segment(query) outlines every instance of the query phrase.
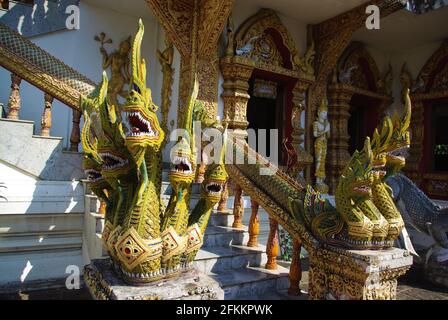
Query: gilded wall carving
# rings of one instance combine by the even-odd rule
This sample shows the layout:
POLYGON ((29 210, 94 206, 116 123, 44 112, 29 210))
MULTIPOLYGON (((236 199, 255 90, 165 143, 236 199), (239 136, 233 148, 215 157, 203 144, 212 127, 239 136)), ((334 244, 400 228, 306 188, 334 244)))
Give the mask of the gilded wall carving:
POLYGON ((314 46, 312 42, 303 58, 300 58, 298 51, 290 34, 274 11, 267 9, 263 9, 245 21, 235 33, 232 18, 229 18, 227 29, 227 37, 226 56, 221 59, 221 70, 224 77, 223 94, 225 119, 231 128, 238 128, 243 136, 247 126, 246 113, 247 103, 250 97, 247 91, 249 87, 248 82, 254 69, 261 70, 289 77, 298 80, 293 92, 292 102, 293 106, 292 124, 293 130, 291 141, 285 141, 287 149, 296 154, 289 156, 293 168, 291 172, 295 176, 307 166, 312 163, 312 158, 303 148, 300 144, 304 141, 303 135, 304 131, 300 124, 301 113, 306 109, 306 103, 307 90, 314 79, 314 46), (279 46, 285 47, 289 55, 285 56, 285 51, 280 52, 279 46), (294 148, 288 148, 290 143, 294 148))
POLYGON ((307 152, 312 152, 311 148, 312 118, 315 111, 326 94, 327 79, 336 66, 339 58, 350 42, 353 34, 356 30, 365 25, 366 12, 366 6, 373 4, 379 7, 381 14, 381 19, 405 7, 401 1, 376 0, 372 0, 349 11, 318 24, 312 26, 312 32, 315 43, 316 57, 316 82, 310 89, 309 106, 309 110, 306 121, 306 134, 307 138, 305 143, 307 152))
POLYGON ((178 116, 178 125, 184 123, 183 115, 185 114, 185 102, 193 82, 193 74, 197 73, 200 89, 198 99, 204 103, 211 119, 215 117, 217 112, 218 88, 218 40, 233 6, 234 0, 153 0, 146 0, 152 11, 179 52, 181 57, 178 116))
POLYGON ((438 99, 448 98, 448 39, 442 43, 440 48, 430 57, 420 72, 415 82, 407 70, 403 66, 402 77, 402 85, 411 84, 413 106, 411 124, 412 140, 409 155, 405 169, 410 177, 418 184, 425 183, 427 192, 434 196, 446 196, 447 186, 445 182, 448 178, 446 174, 421 174, 423 156, 427 151, 424 144, 425 138, 425 120, 425 104, 438 99))

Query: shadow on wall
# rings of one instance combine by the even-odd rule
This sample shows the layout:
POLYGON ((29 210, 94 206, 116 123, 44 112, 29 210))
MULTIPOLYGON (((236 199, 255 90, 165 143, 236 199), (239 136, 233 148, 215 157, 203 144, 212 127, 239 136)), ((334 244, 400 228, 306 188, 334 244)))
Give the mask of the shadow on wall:
POLYGON ((71 5, 79 6, 80 0, 35 0, 33 5, 14 3, 9 3, 9 10, 5 11, 0 11, 0 22, 15 30, 24 36, 29 37, 35 36, 66 29, 66 21, 69 15, 66 11, 67 7, 71 5))

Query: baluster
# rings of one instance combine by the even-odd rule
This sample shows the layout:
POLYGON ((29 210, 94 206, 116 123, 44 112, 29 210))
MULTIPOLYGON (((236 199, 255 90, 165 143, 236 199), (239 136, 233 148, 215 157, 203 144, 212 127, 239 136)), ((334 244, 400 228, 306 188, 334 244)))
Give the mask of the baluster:
POLYGON ((232 227, 235 228, 242 228, 243 226, 242 221, 244 213, 244 205, 243 192, 240 186, 236 184, 235 183, 234 190, 234 206, 233 210, 234 220, 232 227))
POLYGON ((221 196, 221 200, 219 201, 218 208, 218 212, 224 213, 227 212, 228 208, 227 207, 227 203, 229 195, 228 189, 229 187, 228 182, 227 180, 223 187, 223 191, 221 196))
POLYGON ((199 165, 197 169, 197 175, 196 180, 195 182, 200 184, 201 183, 202 183, 204 179, 204 175, 206 170, 206 165, 203 160, 199 165))
POLYGON ((302 276, 302 271, 300 257, 302 243, 299 239, 294 239, 293 244, 293 248, 291 265, 289 274, 290 286, 288 290, 288 294, 297 296, 301 293, 300 288, 300 283, 302 276))
POLYGON ((273 270, 277 269, 277 257, 279 252, 278 235, 278 223, 275 219, 269 218, 270 230, 267 244, 266 249, 267 258, 266 269, 273 270))
POLYGON ((45 93, 44 97, 45 101, 44 110, 41 119, 41 136, 50 136, 50 132, 52 121, 51 109, 54 98, 50 95, 46 93, 45 93))
POLYGON ((21 106, 20 90, 20 86, 22 79, 17 75, 13 73, 11 73, 11 90, 8 102, 9 111, 7 117, 8 119, 17 120, 19 119, 19 113, 21 106))
POLYGON ((255 201, 251 199, 251 208, 252 210, 250 219, 249 224, 249 240, 247 244, 248 247, 258 247, 259 224, 259 219, 258 214, 259 208, 259 204, 255 201))
POLYGON ((78 152, 78 148, 80 141, 80 124, 81 112, 77 110, 73 109, 72 130, 70 140, 70 148, 69 150, 74 152, 78 152))

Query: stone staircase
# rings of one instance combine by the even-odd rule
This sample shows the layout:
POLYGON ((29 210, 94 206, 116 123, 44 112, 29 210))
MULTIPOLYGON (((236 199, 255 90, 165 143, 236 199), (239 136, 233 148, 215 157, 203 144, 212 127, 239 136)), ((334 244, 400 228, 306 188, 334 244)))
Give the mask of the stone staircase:
MULTIPOLYGON (((94 259, 107 257, 102 245, 101 236, 104 225, 104 217, 98 213, 99 202, 82 180, 81 154, 63 151, 63 138, 34 136, 34 123, 29 121, 0 119, 0 181, 8 187, 0 189, 0 220, 0 292, 7 292, 13 288, 46 288, 64 285, 67 266, 74 265, 80 269, 94 259)), ((247 229, 232 229, 233 214, 215 212, 212 215, 205 235, 204 244, 195 261, 196 268, 218 280, 225 290, 225 299, 261 298, 267 294, 286 290, 288 286, 288 269, 281 267, 275 271, 269 271, 263 268, 267 260, 264 246, 250 248, 245 246, 249 237, 247 229)), ((266 213, 260 210, 260 243, 265 244, 269 230, 266 213)), ((168 180, 168 170, 163 171, 162 201, 168 202, 171 190, 168 180)), ((190 204, 192 209, 199 199, 199 185, 194 185, 190 204)), ((250 208, 248 208, 243 222, 247 225, 250 215, 250 208)), ((233 199, 229 198, 229 207, 232 208, 233 199)), ((246 207, 251 204, 245 199, 246 207)))
MULTIPOLYGON (((204 245, 198 253, 195 263, 197 268, 220 282, 221 286, 225 292, 225 299, 252 299, 261 298, 269 293, 285 291, 289 286, 289 281, 288 276, 289 270, 279 265, 277 270, 271 271, 264 268, 267 259, 264 244, 252 249, 245 245, 249 237, 247 227, 241 230, 232 228, 233 219, 233 215, 224 213, 214 212, 211 217, 205 236, 204 245)), ((246 213, 247 219, 250 214, 246 213)))
MULTIPOLYGON (((225 291, 225 299, 261 299, 268 294, 272 295, 280 292, 284 294, 289 286, 289 269, 280 266, 274 271, 263 269, 267 259, 264 246, 253 248, 245 246, 249 238, 247 227, 243 229, 235 229, 231 227, 233 222, 233 215, 229 213, 220 213, 215 210, 212 214, 204 238, 204 245, 198 253, 195 262, 195 268, 217 280, 225 291)), ((106 257, 106 253, 101 249, 101 234, 100 230, 104 224, 102 216, 92 212, 86 213, 85 219, 97 219, 93 224, 97 227, 88 227, 84 230, 90 230, 90 235, 85 236, 91 238, 88 244, 91 259, 106 257)), ((163 181, 161 198, 166 204, 172 191, 168 181, 168 170, 163 170, 163 181)), ((260 243, 266 243, 267 235, 269 231, 267 224, 267 214, 260 208, 261 232, 260 243)), ((190 206, 192 209, 199 199, 199 185, 194 185, 190 206)), ((92 210, 99 207, 95 195, 86 195, 86 209, 89 202, 92 210)), ((247 226, 250 214, 250 209, 246 209, 245 219, 243 221, 247 226)), ((230 207, 233 199, 229 198, 230 207)))
POLYGON ((82 270, 83 264, 84 193, 84 188, 79 179, 82 174, 81 162, 82 154, 63 151, 63 139, 55 137, 43 137, 34 135, 34 122, 27 121, 0 119, 0 181, 2 185, 0 192, 0 292, 7 292, 16 288, 61 286, 65 282, 67 266, 75 265, 82 270))

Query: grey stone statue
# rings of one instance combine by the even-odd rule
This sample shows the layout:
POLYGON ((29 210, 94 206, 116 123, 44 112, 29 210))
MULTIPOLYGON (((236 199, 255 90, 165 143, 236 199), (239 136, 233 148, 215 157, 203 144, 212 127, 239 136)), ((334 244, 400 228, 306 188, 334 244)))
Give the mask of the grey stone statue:
POLYGON ((437 262, 443 262, 448 260, 448 207, 443 207, 436 204, 408 178, 404 175, 400 173, 387 179, 388 185, 392 188, 394 199, 407 225, 414 227, 418 231, 424 233, 429 236, 434 240, 434 244, 428 250, 426 256, 425 265, 433 254, 441 254, 437 262))

